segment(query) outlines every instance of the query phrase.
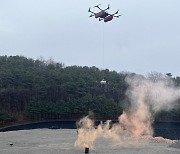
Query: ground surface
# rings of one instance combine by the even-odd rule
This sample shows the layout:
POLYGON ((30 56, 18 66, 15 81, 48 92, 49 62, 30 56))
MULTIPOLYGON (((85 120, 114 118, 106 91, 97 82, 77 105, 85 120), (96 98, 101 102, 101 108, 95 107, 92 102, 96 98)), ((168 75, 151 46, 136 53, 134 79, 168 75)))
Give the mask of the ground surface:
MULTIPOLYGON (((0 135, 0 154, 79 154, 84 153, 84 149, 82 148, 79 149, 74 147, 74 143, 77 138, 77 134, 76 130, 70 129, 37 129, 35 130, 26 130, 6 132, 1 132, 0 135), (9 146, 12 142, 13 146, 9 146)), ((129 146, 125 147, 113 146, 111 141, 107 139, 101 138, 97 140, 95 145, 94 150, 90 149, 90 153, 93 154, 121 154, 119 153, 128 154, 145 154, 143 153, 150 154, 179 154, 180 152, 180 146, 179 142, 174 144, 170 143, 166 143, 164 142, 158 143, 153 140, 146 141, 142 141, 143 145, 139 144, 138 146, 129 146)))

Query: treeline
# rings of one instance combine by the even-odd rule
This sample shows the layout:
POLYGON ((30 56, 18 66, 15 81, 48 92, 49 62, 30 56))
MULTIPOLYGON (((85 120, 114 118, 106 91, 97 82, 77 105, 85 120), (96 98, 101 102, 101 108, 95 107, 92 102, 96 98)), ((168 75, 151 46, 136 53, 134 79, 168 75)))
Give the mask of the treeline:
MULTIPOLYGON (((93 111, 97 119, 110 119, 117 118, 117 115, 120 115, 125 107, 129 105, 126 99, 125 93, 128 87, 125 79, 128 73, 118 73, 114 71, 105 70, 101 70, 95 67, 87 67, 73 66, 65 67, 64 64, 55 62, 52 60, 37 59, 37 60, 32 59, 21 56, 0 56, 0 123, 1 125, 6 122, 17 121, 62 119, 71 119, 75 120, 85 115, 90 111, 93 111), (107 84, 101 82, 103 79, 107 81, 107 84)), ((172 80, 179 86, 180 82, 180 78, 178 76, 172 80)))
POLYGON ((35 60, 20 56, 1 56, 0 59, 0 120, 3 121, 31 119, 41 120, 50 119, 75 119, 87 114, 89 111, 93 111, 98 118, 103 118, 112 117, 116 115, 121 114, 122 110, 121 102, 124 100, 127 87, 127 85, 124 81, 126 74, 119 74, 114 71, 104 70, 100 70, 95 67, 82 67, 76 66, 66 67, 61 63, 57 63, 51 60, 46 61, 42 59, 35 60), (102 84, 99 82, 103 79, 107 80, 108 84, 102 84))

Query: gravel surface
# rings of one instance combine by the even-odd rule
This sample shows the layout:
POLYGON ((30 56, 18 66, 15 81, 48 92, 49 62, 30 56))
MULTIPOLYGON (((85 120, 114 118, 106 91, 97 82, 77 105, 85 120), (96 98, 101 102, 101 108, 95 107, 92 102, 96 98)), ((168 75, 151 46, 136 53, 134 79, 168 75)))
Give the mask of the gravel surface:
MULTIPOLYGON (((70 129, 36 129, 34 130, 26 130, 16 131, 4 132, 0 132, 0 154, 79 154, 84 153, 84 148, 77 148, 73 146, 77 138, 77 134, 76 130, 70 129)), ((157 142, 154 140, 143 140, 139 141, 139 143, 134 146, 126 146, 122 147, 118 146, 113 146, 111 141, 107 139, 103 138, 98 138, 95 144, 94 150, 90 148, 90 154, 119 154, 123 153, 124 154, 145 154, 143 153, 150 154, 180 154, 180 142, 170 143, 172 142, 157 142)))

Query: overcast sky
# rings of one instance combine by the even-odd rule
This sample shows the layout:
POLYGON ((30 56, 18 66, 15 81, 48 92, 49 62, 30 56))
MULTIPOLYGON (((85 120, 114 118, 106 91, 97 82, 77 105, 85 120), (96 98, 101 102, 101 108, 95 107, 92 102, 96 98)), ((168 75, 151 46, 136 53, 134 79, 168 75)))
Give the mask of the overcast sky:
POLYGON ((143 74, 154 71, 162 73, 170 72, 176 76, 180 76, 180 0, 94 0, 0 0, 0 55, 21 55, 30 58, 36 59, 40 57, 47 59, 52 58, 54 61, 63 63, 67 66, 75 65, 84 66, 95 66, 102 69, 107 68, 118 72, 125 71, 143 74), (94 18, 89 18, 88 8, 91 7, 96 13, 98 10, 92 6, 102 3, 101 7, 105 9, 109 3, 110 7, 109 13, 114 13, 119 9, 122 16, 118 19, 116 18, 109 23, 100 22, 94 18))

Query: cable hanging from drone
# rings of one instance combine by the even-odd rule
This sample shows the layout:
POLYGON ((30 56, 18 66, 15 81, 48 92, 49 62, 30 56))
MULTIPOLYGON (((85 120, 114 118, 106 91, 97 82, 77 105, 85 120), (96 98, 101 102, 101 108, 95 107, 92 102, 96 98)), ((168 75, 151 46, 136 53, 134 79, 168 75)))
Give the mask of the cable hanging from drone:
MULTIPOLYGON (((117 11, 113 14, 108 13, 108 11, 106 11, 110 9, 110 5, 107 5, 109 6, 105 9, 103 9, 99 7, 101 4, 94 6, 94 8, 97 8, 101 11, 97 12, 93 12, 90 7, 88 11, 88 12, 92 14, 88 17, 94 17, 98 19, 100 20, 98 21, 102 21, 102 19, 105 23, 110 21, 113 20, 114 17, 118 18, 123 15, 121 15, 117 14, 119 13, 119 10, 117 11)), ((104 90, 108 90, 107 89, 108 82, 105 79, 105 78, 103 74, 103 78, 100 82, 101 86, 104 90)), ((102 48, 103 52, 103 69, 104 67, 104 27, 102 29, 103 31, 102 42, 103 50, 102 48)), ((104 25, 103 23, 102 25, 104 25)))
POLYGON ((119 11, 119 10, 113 14, 110 14, 106 11, 110 9, 110 5, 107 5, 109 6, 105 9, 104 10, 99 7, 101 4, 94 6, 95 7, 99 9, 101 11, 96 13, 90 10, 92 9, 90 7, 88 11, 89 12, 91 13, 90 17, 93 17, 94 15, 94 17, 99 19, 99 21, 104 20, 104 22, 106 22, 110 21, 115 17, 119 18, 119 17, 123 15, 118 15, 119 11))

